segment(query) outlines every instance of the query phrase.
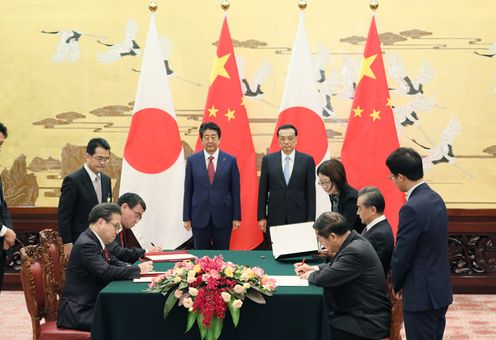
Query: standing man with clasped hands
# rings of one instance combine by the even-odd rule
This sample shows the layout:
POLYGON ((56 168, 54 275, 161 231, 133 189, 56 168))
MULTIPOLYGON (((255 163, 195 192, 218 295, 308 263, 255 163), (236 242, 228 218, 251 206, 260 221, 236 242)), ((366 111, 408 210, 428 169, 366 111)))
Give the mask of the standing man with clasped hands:
POLYGON ((272 250, 268 227, 278 225, 315 221, 316 207, 315 176, 315 164, 312 156, 295 150, 297 143, 297 129, 292 125, 288 124, 279 126, 277 133, 278 139, 281 150, 264 156, 262 162, 259 186, 258 207, 258 224, 264 235, 264 240, 256 249, 272 250))
POLYGON ((88 218, 89 213, 94 206, 103 202, 111 202, 112 196, 111 181, 109 177, 102 173, 110 159, 110 146, 106 140, 102 138, 93 138, 87 143, 85 158, 85 163, 82 168, 70 174, 64 178, 62 186, 58 209, 58 226, 61 237, 64 244, 64 253, 67 260, 71 252, 73 244, 81 233, 87 228, 88 218))
POLYGON ((204 150, 191 155, 187 160, 184 191, 183 221, 185 230, 193 230, 194 249, 207 249, 228 250, 232 230, 236 230, 241 223, 240 188, 240 177, 236 158, 220 150, 221 131, 218 125, 212 122, 204 122, 199 129, 200 137, 204 150))
MULTIPOLYGON (((8 249, 14 245, 16 238, 16 233, 12 229, 12 222, 6 201, 5 201, 3 193, 3 186, 0 178, 0 291, 1 291, 6 261, 6 253, 8 249)), ((8 135, 7 127, 2 123, 0 121, 0 149, 8 135)))

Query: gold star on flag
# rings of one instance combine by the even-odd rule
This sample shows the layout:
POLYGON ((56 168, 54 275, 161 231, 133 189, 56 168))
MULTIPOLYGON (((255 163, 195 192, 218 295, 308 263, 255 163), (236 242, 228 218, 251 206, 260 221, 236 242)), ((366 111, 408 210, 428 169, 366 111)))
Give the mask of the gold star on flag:
POLYGON ((243 97, 241 98, 241 102, 240 106, 245 106, 245 98, 243 97))
POLYGON ((228 109, 228 111, 225 115, 228 119, 229 122, 231 119, 235 119, 235 110, 228 109))
POLYGON ((380 116, 380 112, 382 111, 376 111, 374 108, 373 111, 370 115, 372 118, 374 123, 377 119, 378 119, 382 118, 380 116))
POLYGON ((377 79, 371 68, 372 63, 374 62, 377 56, 377 54, 365 58, 362 58, 362 60, 357 86, 358 84, 364 76, 366 76, 373 79, 377 79))
POLYGON ((388 97, 386 106, 391 107, 393 106, 390 97, 389 99, 388 97))
POLYGON ((209 116, 210 117, 216 117, 216 114, 219 110, 214 107, 216 106, 212 105, 212 106, 209 110, 208 108, 209 116))
POLYGON ((362 117, 362 115, 361 115, 364 110, 360 108, 359 104, 354 110, 353 108, 354 116, 355 117, 362 117))
POLYGON ((229 74, 225 68, 225 64, 226 64, 230 56, 230 53, 227 54, 221 57, 215 56, 215 58, 210 79, 210 86, 213 82, 217 77, 217 76, 221 76, 230 79, 230 78, 229 74))

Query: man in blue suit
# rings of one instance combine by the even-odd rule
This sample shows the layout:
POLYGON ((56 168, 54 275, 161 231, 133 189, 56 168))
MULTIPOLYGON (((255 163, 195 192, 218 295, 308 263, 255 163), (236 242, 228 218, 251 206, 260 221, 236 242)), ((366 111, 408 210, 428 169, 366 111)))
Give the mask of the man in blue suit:
POLYGON ((448 254, 448 223, 447 210, 442 198, 423 181, 422 157, 412 148, 398 148, 386 159, 386 164, 391 173, 389 177, 400 190, 407 193, 407 201, 400 210, 396 246, 392 256, 392 280, 395 293, 402 292, 404 305, 404 318, 407 340, 424 339, 442 339, 446 322, 445 315, 449 306, 452 302, 452 292, 448 254))
POLYGON ((193 230, 194 249, 211 249, 228 250, 232 229, 236 230, 241 222, 240 191, 240 178, 236 158, 224 152, 219 149, 221 134, 219 126, 212 122, 205 122, 200 126, 199 131, 204 150, 190 156, 187 160, 184 193, 183 221, 185 230, 193 230))

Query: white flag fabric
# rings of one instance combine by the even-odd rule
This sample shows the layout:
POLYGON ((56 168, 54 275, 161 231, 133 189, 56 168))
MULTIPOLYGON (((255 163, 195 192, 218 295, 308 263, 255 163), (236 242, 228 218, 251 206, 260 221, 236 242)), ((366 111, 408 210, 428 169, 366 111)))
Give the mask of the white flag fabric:
POLYGON ((155 23, 155 17, 152 13, 144 52, 132 119, 124 151, 120 188, 120 194, 131 192, 139 194, 144 200, 147 207, 142 220, 132 230, 143 248, 148 248, 153 243, 166 249, 173 249, 185 242, 192 235, 183 228, 182 217, 185 168, 184 155, 170 89, 155 23))
MULTIPOLYGON (((315 80, 311 52, 309 48, 304 19, 304 13, 300 12, 300 19, 292 52, 278 119, 269 151, 274 152, 280 149, 277 137, 277 130, 279 126, 286 124, 293 124, 298 130, 298 137, 297 150, 313 156, 316 166, 329 158, 329 149, 324 121, 321 115, 322 109, 318 93, 317 84, 315 80)), ((316 218, 323 212, 330 210, 329 197, 320 187, 316 187, 316 218)), ((318 181, 317 176, 316 185, 318 181)))

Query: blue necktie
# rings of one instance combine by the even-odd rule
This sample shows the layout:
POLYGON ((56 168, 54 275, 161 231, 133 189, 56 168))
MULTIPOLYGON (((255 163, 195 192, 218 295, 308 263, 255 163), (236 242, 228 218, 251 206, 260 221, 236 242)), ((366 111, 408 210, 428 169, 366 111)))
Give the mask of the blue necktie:
POLYGON ((290 157, 288 156, 286 156, 285 160, 284 169, 283 171, 286 184, 288 185, 290 177, 290 157))

